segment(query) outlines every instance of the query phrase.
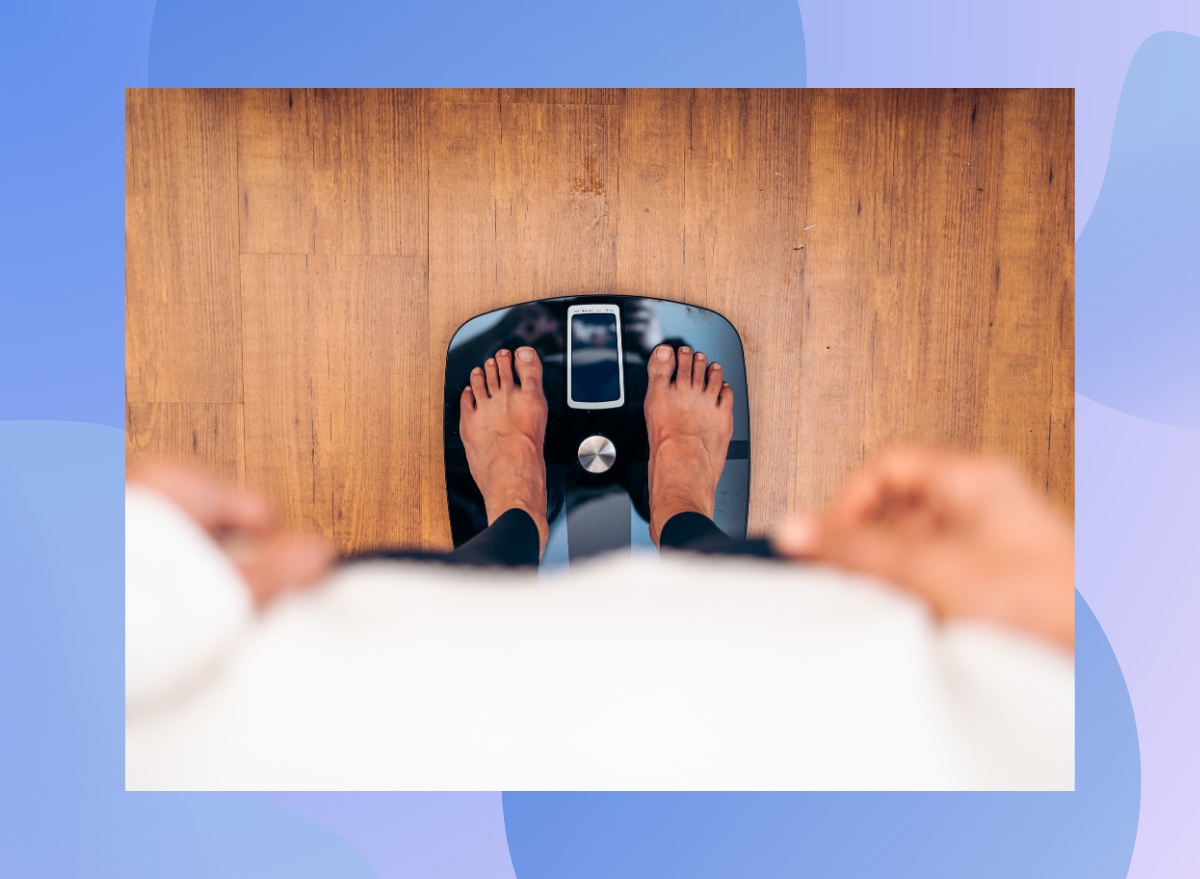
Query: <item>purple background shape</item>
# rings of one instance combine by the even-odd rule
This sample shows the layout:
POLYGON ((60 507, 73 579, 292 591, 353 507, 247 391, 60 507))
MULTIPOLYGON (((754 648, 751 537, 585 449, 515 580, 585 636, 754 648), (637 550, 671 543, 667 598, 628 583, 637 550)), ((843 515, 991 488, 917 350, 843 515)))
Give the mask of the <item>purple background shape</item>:
POLYGON ((1195 336, 1200 323, 1200 279, 1196 272, 1200 219, 1200 37, 1165 32, 1149 38, 1134 56, 1119 103, 1107 172, 1097 205, 1077 244, 1077 299, 1085 305, 1077 319, 1077 385, 1081 393, 1119 410, 1165 424, 1191 428, 1200 427, 1200 347, 1195 336))
POLYGON ((385 792, 340 793, 289 792, 261 794, 263 798, 319 822, 353 844, 366 857, 381 877, 421 877, 425 879, 449 879, 468 876, 478 879, 512 879, 515 875, 508 853, 501 794, 497 792, 447 793, 409 793, 385 792))
POLYGON ((1142 763, 1142 813, 1130 876, 1151 877, 1194 875, 1198 872, 1197 822, 1200 811, 1200 751, 1197 747, 1200 711, 1194 676, 1200 665, 1200 642, 1195 635, 1200 618, 1200 575, 1196 554, 1200 501, 1200 431, 1164 426, 1119 412, 1080 396, 1077 401, 1077 533, 1081 536, 1077 562, 1077 582, 1103 626, 1122 667, 1137 721, 1142 763))
MULTIPOLYGON (((0 419, 61 419, 4 427, 0 496, 7 504, 0 534, 0 624, 8 661, 0 676, 5 702, 0 870, 14 874, 167 875, 241 874, 270 862, 271 844, 290 875, 359 875, 366 862, 318 825, 287 817, 303 803, 280 804, 252 795, 122 795, 113 710, 120 696, 119 631, 111 621, 120 601, 120 546, 120 433, 66 423, 122 424, 122 88, 147 83, 151 2, 8 4, 0 67, 8 83, 6 136, 0 143, 0 246, 6 267, 0 337, 0 419), (88 586, 82 605, 64 599, 71 584, 88 586), (61 682, 57 690, 37 686, 45 678, 61 682)), ((1136 51, 1160 30, 1200 34, 1200 5, 1188 0, 1156 0, 1114 8, 1022 0, 1007 5, 804 1, 793 19, 791 3, 670 3, 714 35, 734 41, 695 55, 720 84, 796 84, 825 85, 1064 85, 1077 87, 1077 232, 1098 207, 1121 88, 1136 51)), ((1200 863, 1188 819, 1196 813, 1195 701, 1180 685, 1194 654, 1196 564, 1189 551, 1200 521, 1195 501, 1196 431, 1149 423, 1080 398, 1078 424, 1079 588, 1108 632, 1129 686, 1143 745, 1143 814, 1130 876, 1196 873, 1200 863)), ((473 84, 511 84, 518 64, 535 85, 669 84, 688 48, 663 4, 517 4, 516 9, 554 8, 536 21, 582 55, 631 22, 673 51, 622 56, 590 52, 592 82, 563 80, 552 55, 484 41, 466 58, 450 41, 454 25, 472 14, 471 4, 406 6, 424 25, 417 34, 371 26, 371 14, 393 22, 399 4, 358 1, 359 30, 343 30, 308 60, 361 77, 344 85, 414 85, 469 73, 473 84), (406 39, 435 49, 405 53, 406 39), (622 62, 610 77, 603 58, 622 62)), ((215 36, 196 32, 194 54, 216 76, 261 61, 260 76, 272 71, 269 51, 230 54, 221 47, 252 23, 236 15, 222 20, 215 36)), ((274 13, 275 30, 303 28, 308 12, 333 4, 261 4, 245 7, 274 13)), ((1181 287, 1145 304, 1146 325, 1190 306, 1195 288, 1181 287)), ((1151 224, 1171 209, 1169 187, 1124 221, 1151 224)), ((1144 383, 1114 405, 1134 407, 1161 396, 1161 385, 1144 383)), ((1081 327, 1105 306, 1080 286, 1077 308, 1081 327)), ((1182 95, 1196 97, 1196 83, 1175 82, 1182 95)), ((326 801, 317 796, 314 808, 332 822, 326 801)), ((1147 154, 1170 145, 1144 138, 1147 154)), ((1200 241, 1193 215, 1180 221, 1200 241)), ((1088 365, 1081 350, 1081 391, 1088 365)), ((446 843, 431 835, 429 852, 446 843)))

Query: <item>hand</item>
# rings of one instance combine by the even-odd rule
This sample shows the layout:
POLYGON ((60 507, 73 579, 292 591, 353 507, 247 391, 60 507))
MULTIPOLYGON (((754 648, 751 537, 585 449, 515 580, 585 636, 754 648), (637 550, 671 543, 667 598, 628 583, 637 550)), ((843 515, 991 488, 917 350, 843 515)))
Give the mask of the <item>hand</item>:
POLYGON ((938 616, 988 619, 1038 634, 1072 649, 1074 641, 1074 555, 1072 527, 1007 464, 998 460, 949 452, 899 449, 883 453, 856 476, 823 516, 789 522, 773 537, 776 551, 787 557, 816 559, 885 579, 924 598, 938 616))
POLYGON ((331 566, 336 555, 329 541, 316 535, 293 535, 283 531, 272 508, 264 497, 241 489, 191 466, 166 462, 152 462, 137 467, 128 475, 129 482, 146 486, 169 498, 215 540, 241 573, 257 605, 261 608, 284 592, 309 585, 322 578, 331 566))

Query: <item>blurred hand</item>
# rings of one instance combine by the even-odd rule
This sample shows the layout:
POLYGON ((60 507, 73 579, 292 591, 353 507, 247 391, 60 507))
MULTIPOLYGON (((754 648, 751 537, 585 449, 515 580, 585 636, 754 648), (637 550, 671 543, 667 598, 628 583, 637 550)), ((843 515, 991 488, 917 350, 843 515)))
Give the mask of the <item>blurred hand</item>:
POLYGON ((261 608, 285 592, 310 585, 323 577, 331 568, 335 555, 332 545, 321 536, 289 534, 283 531, 273 510, 265 498, 210 475, 195 467, 167 462, 154 462, 138 466, 128 476, 128 482, 146 486, 169 498, 214 539, 242 574, 257 605, 261 608))
POLYGON ((790 521, 773 536, 774 549, 784 556, 818 560, 885 579, 922 597, 939 616, 986 619, 1026 630, 1071 648, 1074 642, 1074 539, 1072 526, 1027 485, 1015 468, 999 460, 950 452, 898 449, 881 454, 860 473, 822 516, 790 521))

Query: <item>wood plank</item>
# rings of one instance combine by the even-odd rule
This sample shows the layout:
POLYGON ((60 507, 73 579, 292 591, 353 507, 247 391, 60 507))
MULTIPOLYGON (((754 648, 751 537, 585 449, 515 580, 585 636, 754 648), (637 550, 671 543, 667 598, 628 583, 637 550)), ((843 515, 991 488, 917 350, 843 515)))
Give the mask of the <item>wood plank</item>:
POLYGON ((198 466, 221 478, 244 484, 243 407, 239 404, 145 403, 134 402, 126 405, 126 467, 131 468, 148 461, 164 459, 198 466))
POLYGON ((131 90, 127 92, 126 141, 126 395, 133 402, 239 402, 241 398, 241 344, 239 319, 236 96, 223 90, 131 90))
POLYGON ((498 103, 500 90, 496 88, 434 88, 423 90, 426 103, 438 102, 443 103, 498 103))
POLYGON ((430 340, 435 351, 444 351, 454 331, 468 318, 508 303, 500 297, 498 281, 498 209, 496 193, 496 156, 499 140, 499 104, 429 102, 426 106, 426 129, 428 133, 429 192, 430 340))
POLYGON ((807 116, 801 110, 801 94, 787 90, 696 90, 693 100, 686 183, 684 299, 724 314, 741 333, 745 352, 751 419, 752 457, 750 531, 761 531, 791 507, 799 475, 808 463, 795 441, 802 415, 797 403, 797 341, 803 338, 806 306, 805 251, 799 250, 806 218, 807 116))
POLYGON ((804 321, 795 345, 796 387, 795 404, 802 412, 793 441, 802 466, 794 491, 796 507, 811 511, 827 505, 849 475, 865 460, 871 382, 873 309, 876 292, 899 267, 890 250, 891 232, 882 211, 895 202, 896 194, 886 189, 880 171, 892 166, 888 112, 871 93, 828 90, 804 94, 803 111, 810 121, 809 143, 805 173, 808 189, 807 215, 795 242, 805 270, 804 321))
MULTIPOLYGON (((833 310, 816 315, 809 326, 826 338, 827 350, 846 352, 841 368, 812 365, 804 373, 827 387, 803 403, 813 433, 800 441, 805 449, 818 442, 809 491, 815 505, 825 502, 839 488, 838 468, 848 474, 864 458, 898 441, 998 452, 1018 459, 1040 483, 1045 476, 1049 383, 1055 369, 1064 367, 1058 338, 1060 297, 1050 314, 1037 287, 1019 279, 1031 266, 1042 271, 1072 244, 1069 236, 1047 228, 1033 232, 1051 211, 1047 204, 1010 204, 1014 192, 1029 192, 1029 180, 1013 179, 1013 171, 1038 165, 1050 142, 1029 142, 1030 118, 1013 127, 1006 114, 1019 96, 1004 92, 939 92, 834 92, 813 94, 813 227, 806 236, 810 287, 815 291, 858 291, 820 299, 833 310), (832 418, 836 400, 853 401, 854 416, 832 418), (1040 435, 1041 452, 1018 437, 1040 435), (854 437, 862 437, 858 460, 850 453, 854 437)), ((821 354, 820 338, 807 341, 808 352, 821 354)))
POLYGON ((239 164, 242 206, 242 253, 331 253, 425 256, 427 249, 425 194, 427 172, 424 154, 422 92, 414 90, 251 90, 244 93, 239 164))
POLYGON ((502 104, 496 167, 497 232, 495 242, 500 300, 510 303, 554 296, 610 293, 615 281, 615 251, 616 225, 609 206, 617 200, 617 112, 612 106, 584 106, 538 103, 502 104))
POLYGON ((991 354, 987 400, 980 413, 989 448, 1014 458, 1024 465, 1032 479, 1064 510, 1074 513, 1074 164, 1073 91, 1062 89, 1005 92, 1002 134, 994 148, 1003 161, 997 203, 997 264, 1000 273, 990 311, 988 343, 991 354))
POLYGON ((429 170, 429 349, 439 361, 429 373, 426 391, 433 408, 425 417, 424 453, 429 475, 422 488, 422 543, 430 549, 450 549, 451 541, 444 481, 441 406, 432 402, 443 399, 445 365, 440 361, 458 327, 471 317, 509 303, 501 296, 499 282, 498 213, 496 157, 500 139, 500 103, 427 102, 425 106, 429 170))
POLYGON ((503 103, 538 103, 564 105, 615 105, 621 102, 624 89, 612 88, 511 88, 501 90, 501 99, 503 103))
MULTIPOLYGON (((867 456, 893 444, 910 443, 980 449, 979 412, 987 363, 985 334, 998 162, 990 150, 978 147, 993 140, 997 124, 987 93, 915 90, 878 97, 882 117, 876 122, 887 135, 886 147, 896 159, 882 166, 882 190, 892 198, 864 202, 873 229, 863 223, 850 226, 857 234, 848 243, 853 251, 875 246, 880 264, 888 266, 874 285, 870 304, 871 382, 868 391, 868 421, 864 439, 867 456)), ((845 133, 857 140, 868 135, 861 121, 845 133)))
POLYGON ((440 358, 430 358, 426 328, 428 308, 426 262, 418 257, 312 257, 309 270, 315 296, 327 304, 325 365, 314 370, 313 395, 318 430, 324 435, 317 445, 317 467, 329 477, 332 509, 332 537, 343 551, 421 545, 422 488, 429 471, 440 464, 440 457, 427 454, 428 426, 437 412, 428 395, 431 374, 441 375, 440 358))
POLYGON ((627 89, 620 106, 618 167, 619 195, 617 200, 616 293, 676 300, 683 294, 685 177, 691 104, 691 90, 627 89))
POLYGON ((329 475, 318 466, 317 454, 330 439, 322 424, 315 395, 314 376, 328 361, 329 308, 316 289, 309 268, 310 257, 302 254, 246 254, 241 257, 243 301, 245 471, 248 484, 262 489, 279 507, 287 527, 333 535, 332 490, 329 475))
POLYGON ((429 411, 425 263, 421 258, 376 256, 245 255, 242 260, 246 299, 246 467, 288 513, 289 525, 328 534, 341 551, 418 544, 425 434, 429 411))
POLYGON ((238 171, 241 217, 240 249, 242 253, 314 253, 317 248, 317 205, 318 191, 314 161, 315 141, 311 90, 303 89, 254 89, 241 92, 239 123, 238 171))
POLYGON ((320 90, 310 95, 315 191, 313 252, 333 254, 427 255, 426 207, 427 168, 424 154, 423 99, 420 90, 320 90))

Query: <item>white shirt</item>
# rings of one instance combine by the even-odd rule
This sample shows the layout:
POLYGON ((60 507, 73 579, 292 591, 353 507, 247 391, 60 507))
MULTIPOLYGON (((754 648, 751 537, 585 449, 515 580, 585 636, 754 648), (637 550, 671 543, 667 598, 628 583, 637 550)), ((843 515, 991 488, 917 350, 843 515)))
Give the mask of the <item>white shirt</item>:
POLYGON ((248 789, 529 790, 1074 789, 1074 677, 1069 655, 1021 634, 977 623, 935 624, 921 603, 882 583, 822 568, 743 558, 633 556, 599 559, 546 581, 518 573, 407 562, 371 562, 342 567, 318 587, 286 597, 259 615, 235 569, 202 531, 169 501, 142 487, 127 491, 126 677, 126 781, 128 789, 248 789))

